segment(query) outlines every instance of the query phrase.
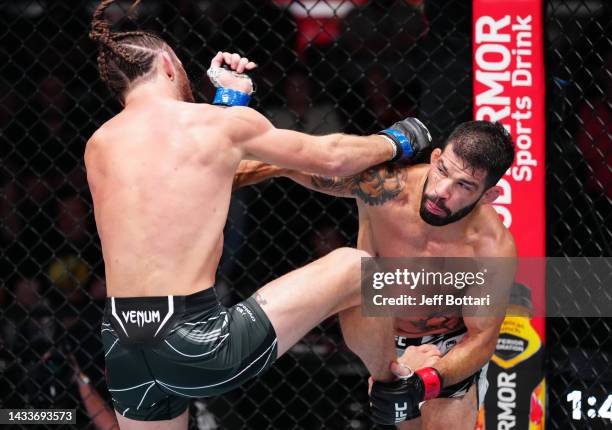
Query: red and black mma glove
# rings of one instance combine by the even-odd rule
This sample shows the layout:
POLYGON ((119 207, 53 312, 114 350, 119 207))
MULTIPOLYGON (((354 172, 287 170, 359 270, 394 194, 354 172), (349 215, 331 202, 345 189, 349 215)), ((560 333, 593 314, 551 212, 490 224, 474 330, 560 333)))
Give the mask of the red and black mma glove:
POLYGON ((382 425, 393 425, 420 416, 419 403, 436 398, 439 394, 442 386, 442 380, 439 372, 434 368, 429 367, 417 370, 410 377, 403 377, 393 381, 387 382, 375 381, 371 389, 370 398, 371 410, 373 421, 382 425))
POLYGON ((395 156, 389 161, 413 161, 429 149, 432 145, 432 138, 430 133, 426 126, 419 120, 413 117, 409 117, 401 121, 397 122, 389 128, 383 130, 378 133, 388 138, 395 146, 395 156))

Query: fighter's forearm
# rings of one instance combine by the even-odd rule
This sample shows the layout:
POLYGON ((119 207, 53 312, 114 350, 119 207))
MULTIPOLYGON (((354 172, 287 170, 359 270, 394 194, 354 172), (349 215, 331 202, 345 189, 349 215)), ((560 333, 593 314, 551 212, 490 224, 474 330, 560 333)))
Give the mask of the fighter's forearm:
POLYGON ((336 176, 325 176, 317 175, 291 170, 285 170, 281 175, 289 178, 307 188, 333 196, 342 197, 356 198, 362 201, 367 205, 375 206, 397 197, 401 192, 403 188, 403 183, 400 170, 388 165, 379 165, 358 174, 346 177, 336 176))
POLYGON ((331 176, 332 177, 316 175, 308 173, 291 170, 287 170, 281 175, 289 178, 307 188, 316 191, 326 194, 339 197, 353 197, 351 190, 359 180, 359 175, 355 175, 347 177, 331 176))
POLYGON ((342 197, 351 197, 351 184, 358 182, 358 175, 350 177, 325 177, 304 172, 282 168, 274 165, 258 161, 244 160, 241 161, 235 174, 232 189, 234 191, 244 186, 253 185, 274 177, 286 177, 307 188, 327 194, 342 197))
POLYGON ((281 176, 284 169, 274 165, 259 161, 243 160, 240 163, 235 173, 232 187, 232 191, 236 190, 244 186, 256 184, 271 178, 281 176))
POLYGON ((483 332, 472 335, 468 332, 465 337, 433 366, 439 371, 443 381, 444 386, 450 386, 458 383, 474 374, 488 362, 493 354, 496 346, 498 329, 493 332, 483 332))
POLYGON ((345 177, 337 176, 324 176, 283 168, 263 162, 255 161, 242 161, 239 166, 234 177, 233 190, 248 185, 252 185, 273 177, 286 177, 309 189, 337 197, 357 198, 361 200, 367 205, 379 205, 397 197, 403 189, 404 183, 402 177, 401 170, 388 165, 378 165, 359 174, 345 177))

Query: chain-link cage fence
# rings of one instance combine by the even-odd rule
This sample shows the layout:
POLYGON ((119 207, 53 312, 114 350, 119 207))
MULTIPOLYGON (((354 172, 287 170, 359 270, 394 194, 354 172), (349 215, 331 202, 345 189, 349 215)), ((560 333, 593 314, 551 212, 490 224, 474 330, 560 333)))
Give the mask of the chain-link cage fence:
MULTIPOLYGON (((2 246, 0 305, 0 407, 77 408, 79 428, 103 428, 104 422, 87 401, 99 395, 104 404, 111 405, 104 379, 104 360, 99 331, 105 295, 103 263, 83 166, 83 145, 96 128, 120 109, 99 80, 95 64, 95 46, 86 38, 95 1, 69 2, 34 0, 0 1, 0 42, 4 61, 0 62, 2 165, 0 201, 0 239, 2 246), (85 391, 75 377, 76 369, 89 377, 94 391, 85 391)), ((203 74, 217 50, 236 51, 257 62, 255 106, 280 127, 320 134, 337 130, 368 134, 405 116, 420 116, 439 142, 458 124, 472 118, 471 8, 468 1, 426 0, 394 1, 190 0, 144 0, 139 8, 137 25, 160 33, 173 47, 185 65, 200 100, 211 100, 212 88, 203 74)), ((603 0, 547 1, 545 17, 548 93, 547 193, 548 255, 610 256, 611 228, 610 96, 612 84, 610 5, 603 0)), ((222 397, 192 402, 190 428, 368 428, 366 371, 344 345, 335 318, 318 326, 263 376, 222 397)), ((354 202, 313 193, 283 179, 237 191, 233 196, 218 279, 227 305, 248 296, 259 286, 341 245, 355 245, 358 224, 354 202)), ((565 397, 568 386, 610 392, 609 355, 612 351, 609 320, 549 320, 548 336, 551 428, 568 428, 573 425, 565 397), (586 362, 589 367, 588 378, 582 374, 586 362)), ((108 18, 120 27, 134 25, 122 19, 131 2, 119 1, 108 10, 108 18)))
MULTIPOLYGON (((553 256, 612 256, 612 157, 612 130, 610 121, 612 110, 612 11, 610 2, 566 1, 547 2, 545 26, 546 33, 547 99, 547 254, 553 256)), ((612 422, 605 407, 598 411, 612 392, 612 335, 612 320, 608 318, 554 318, 547 321, 547 346, 548 350, 547 375, 549 386, 549 405, 550 427, 554 429, 577 428, 610 428, 612 422), (580 392, 583 404, 578 410, 572 402, 571 392, 580 392), (606 419, 598 419, 598 412, 608 415, 606 419)))

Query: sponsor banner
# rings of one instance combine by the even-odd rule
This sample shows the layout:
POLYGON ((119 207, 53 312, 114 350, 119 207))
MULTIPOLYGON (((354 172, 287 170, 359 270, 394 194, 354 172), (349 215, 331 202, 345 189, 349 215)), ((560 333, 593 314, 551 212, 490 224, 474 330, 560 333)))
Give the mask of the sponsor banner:
POLYGON ((473 56, 474 78, 474 109, 475 119, 501 122, 512 135, 517 151, 515 162, 499 182, 503 192, 494 205, 504 223, 514 234, 520 256, 545 256, 545 201, 544 196, 545 158, 544 76, 543 72, 541 8, 541 1, 494 1, 478 0, 474 6, 474 31, 473 56))
MULTIPOLYGON (((475 0, 474 4, 473 37, 474 116, 478 120, 500 121, 509 131, 515 143, 517 152, 515 161, 498 184, 503 190, 502 195, 496 200, 494 207, 514 237, 519 256, 545 256, 545 92, 543 50, 542 0, 516 0, 510 1, 488 0, 475 0)), ((543 279, 528 283, 533 291, 533 301, 537 306, 544 302, 543 279)), ((543 340, 545 332, 543 320, 537 320, 533 323, 543 340)), ((523 273, 516 276, 520 282, 523 273)))
MULTIPOLYGON (((498 184, 504 190, 493 206, 512 233, 520 257, 545 257, 545 112, 542 5, 542 0, 474 0, 473 5, 473 54, 474 110, 475 119, 501 122, 510 131, 516 146, 516 160, 498 184)), ((488 377, 491 388, 477 426, 480 429, 544 429, 545 383, 542 370, 543 343, 545 334, 544 314, 535 313, 539 318, 510 316, 504 321, 494 361, 491 364, 488 377)), ((515 279, 522 285, 528 286, 531 293, 531 303, 535 310, 545 307, 544 271, 537 270, 536 274, 520 269, 515 279)))

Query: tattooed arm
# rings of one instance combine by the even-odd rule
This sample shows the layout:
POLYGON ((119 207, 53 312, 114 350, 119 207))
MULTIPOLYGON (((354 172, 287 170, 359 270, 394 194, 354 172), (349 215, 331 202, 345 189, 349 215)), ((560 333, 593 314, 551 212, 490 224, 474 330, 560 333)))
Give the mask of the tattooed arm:
POLYGON ((397 197, 403 189, 403 177, 401 167, 388 164, 383 164, 373 167, 358 174, 346 177, 335 176, 331 177, 318 175, 286 169, 258 161, 242 161, 235 174, 233 188, 234 190, 244 186, 258 183, 269 178, 282 176, 287 177, 307 188, 327 194, 339 197, 351 197, 361 199, 366 205, 377 206, 397 197))
POLYGON ((289 172, 284 175, 305 186, 311 189, 336 196, 349 197, 357 198, 367 205, 376 206, 384 203, 397 197, 401 192, 403 188, 403 177, 401 168, 393 165, 386 164, 382 164, 366 170, 356 175, 345 177, 330 177, 305 174, 297 172, 289 172))

